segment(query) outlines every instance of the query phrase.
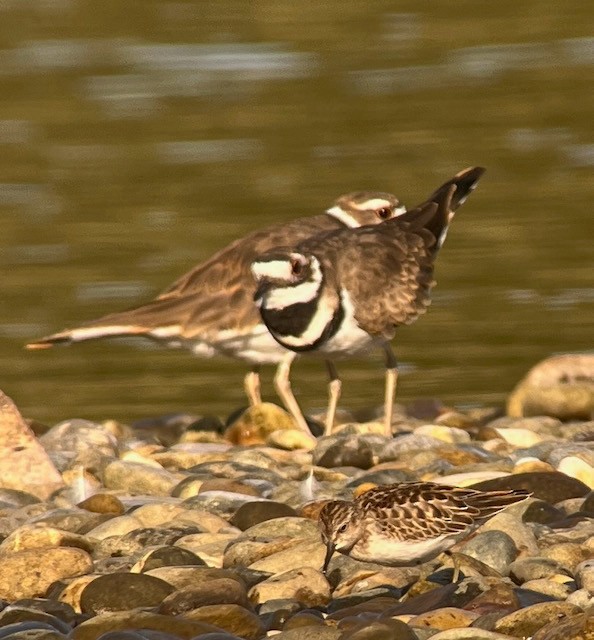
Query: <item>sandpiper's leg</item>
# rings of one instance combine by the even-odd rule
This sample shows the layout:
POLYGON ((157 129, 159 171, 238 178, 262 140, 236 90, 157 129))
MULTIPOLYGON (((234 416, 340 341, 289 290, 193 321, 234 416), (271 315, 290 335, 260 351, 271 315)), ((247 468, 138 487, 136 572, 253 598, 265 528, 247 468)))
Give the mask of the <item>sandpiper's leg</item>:
POLYGON ((338 401, 340 397, 342 384, 335 366, 333 362, 329 360, 326 360, 326 364, 329 376, 328 393, 329 398, 325 422, 325 428, 324 435, 329 435, 332 433, 338 401))
POLYGON ((386 372, 385 395, 384 409, 385 419, 385 435, 392 438, 392 424, 393 408, 398 375, 397 361, 389 343, 385 342, 383 347, 386 358, 386 372))
POLYGON ((260 385, 259 366, 255 365, 244 377, 244 387, 250 406, 254 406, 262 403, 260 385))
POLYGON ((453 569, 452 582, 454 584, 458 582, 460 575, 460 565, 457 558, 456 554, 446 549, 443 553, 451 559, 453 565, 453 569))
POLYGON ((292 392, 290 380, 289 378, 291 365, 296 356, 295 352, 287 352, 279 364, 274 377, 274 386, 281 400, 300 428, 315 440, 315 438, 311 432, 296 400, 292 392))

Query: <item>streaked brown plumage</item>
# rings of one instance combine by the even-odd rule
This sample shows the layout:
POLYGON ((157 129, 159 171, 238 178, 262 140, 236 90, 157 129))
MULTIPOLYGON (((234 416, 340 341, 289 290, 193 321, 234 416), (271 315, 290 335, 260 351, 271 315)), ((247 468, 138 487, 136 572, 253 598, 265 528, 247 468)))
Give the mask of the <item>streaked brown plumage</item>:
POLYGON ((358 560, 393 566, 408 566, 428 561, 447 550, 457 542, 471 534, 479 525, 508 506, 527 499, 532 494, 523 490, 479 491, 468 488, 452 487, 429 482, 411 482, 378 487, 368 490, 351 502, 340 500, 327 502, 321 509, 318 518, 323 540, 328 549, 324 566, 325 571, 335 550, 358 560))

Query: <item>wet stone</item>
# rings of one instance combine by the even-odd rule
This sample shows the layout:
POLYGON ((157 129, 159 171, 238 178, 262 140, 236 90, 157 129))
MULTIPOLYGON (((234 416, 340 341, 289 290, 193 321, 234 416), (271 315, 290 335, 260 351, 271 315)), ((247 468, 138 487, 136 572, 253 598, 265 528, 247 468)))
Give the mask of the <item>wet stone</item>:
POLYGON ((230 523, 243 531, 257 524, 277 518, 296 516, 296 511, 286 504, 271 501, 259 501, 255 502, 249 502, 240 506, 230 519, 230 523))
POLYGON ((115 495, 104 493, 97 493, 78 504, 79 507, 88 511, 103 514, 124 515, 125 509, 121 501, 115 495))
POLYGON ((140 607, 152 607, 157 605, 175 589, 163 580, 145 574, 123 573, 114 573, 109 575, 99 576, 85 587, 81 595, 80 604, 83 613, 89 613, 94 615, 105 612, 124 611, 140 607))
POLYGON ((114 547, 120 550, 121 555, 131 556, 142 551, 145 548, 151 546, 164 546, 171 545, 184 536, 194 533, 202 532, 197 527, 187 526, 188 527, 154 528, 137 528, 123 535, 116 538, 108 538, 103 540, 97 547, 95 553, 95 557, 101 557, 112 554, 114 547))
POLYGON ((325 606, 330 600, 330 586, 327 580, 320 572, 308 567, 304 567, 277 574, 259 583, 250 589, 248 596, 252 602, 259 604, 269 599, 288 598, 294 599, 309 607, 325 606))
POLYGON ((418 637, 410 626, 399 620, 394 620, 390 618, 386 618, 371 621, 369 620, 362 620, 346 621, 339 624, 339 628, 343 633, 340 640, 418 640, 418 637))
POLYGON ((184 478, 181 474, 168 471, 160 467, 155 467, 145 464, 120 460, 116 460, 105 467, 103 474, 104 483, 106 488, 123 490, 135 494, 145 494, 157 496, 170 496, 172 489, 184 478))
POLYGON ((244 585, 235 580, 228 578, 217 578, 196 586, 179 589, 164 598, 162 603, 157 607, 157 612, 167 615, 175 615, 207 605, 220 604, 236 604, 249 609, 251 608, 244 585))
POLYGON ((483 490, 524 489, 532 492, 533 497, 543 500, 553 505, 565 499, 585 496, 590 490, 588 486, 583 483, 560 472, 536 472, 515 474, 478 483, 472 486, 473 489, 483 490))
POLYGON ((533 605, 509 614, 497 621, 494 628, 497 632, 517 637, 527 637, 531 636, 549 622, 556 621, 566 616, 580 613, 580 609, 573 605, 562 602, 547 602, 533 605))
POLYGON ((177 617, 166 616, 137 610, 133 611, 103 613, 84 621, 73 630, 70 636, 71 640, 97 640, 103 633, 134 629, 151 630, 170 634, 184 638, 191 638, 205 633, 221 631, 214 626, 206 623, 187 620, 177 617))
POLYGON ((563 569, 559 563, 552 559, 541 557, 530 557, 516 560, 509 565, 509 574, 512 580, 518 584, 522 584, 530 580, 549 578, 553 575, 557 574, 564 573, 563 569))
POLYGON ((182 504, 189 509, 202 509, 217 515, 227 520, 244 504, 250 502, 261 501, 260 498, 232 492, 220 491, 208 491, 186 499, 182 504))
POLYGON ((237 604, 215 604, 211 605, 204 605, 179 615, 179 618, 200 622, 209 623, 236 635, 246 640, 257 640, 265 635, 265 629, 258 616, 245 608, 237 604))
POLYGON ((141 573, 149 571, 160 567, 169 566, 194 565, 205 565, 204 561, 191 551, 182 547, 174 546, 164 546, 149 550, 131 569, 132 572, 141 573))
POLYGON ((57 631, 64 634, 68 634, 71 629, 71 625, 51 614, 32 607, 26 607, 15 603, 14 605, 9 605, 0 612, 0 629, 12 624, 23 622, 42 622, 52 627, 57 631))
POLYGON ((66 578, 92 572, 93 566, 90 556, 84 550, 73 548, 52 548, 48 549, 36 549, 7 554, 2 559, 2 571, 0 575, 0 598, 12 601, 24 598, 44 596, 49 586, 56 581, 66 578))
POLYGON ((486 531, 476 535, 463 545, 460 550, 465 554, 479 560, 495 570, 502 575, 506 574, 509 564, 514 561, 518 554, 518 550, 515 545, 513 539, 507 534, 502 531, 486 531))

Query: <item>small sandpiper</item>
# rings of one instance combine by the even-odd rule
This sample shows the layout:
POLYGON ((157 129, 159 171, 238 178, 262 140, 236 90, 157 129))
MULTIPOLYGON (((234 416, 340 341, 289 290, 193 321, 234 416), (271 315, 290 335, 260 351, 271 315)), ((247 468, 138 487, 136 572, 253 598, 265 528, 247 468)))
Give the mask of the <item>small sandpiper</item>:
POLYGON ((524 490, 479 491, 468 488, 451 487, 430 482, 410 482, 377 487, 364 492, 352 501, 337 500, 326 503, 320 511, 318 518, 323 541, 327 548, 323 569, 325 573, 335 551, 358 560, 389 566, 412 566, 431 560, 449 549, 457 542, 467 537, 481 524, 510 505, 523 501, 530 497, 531 493, 524 490))

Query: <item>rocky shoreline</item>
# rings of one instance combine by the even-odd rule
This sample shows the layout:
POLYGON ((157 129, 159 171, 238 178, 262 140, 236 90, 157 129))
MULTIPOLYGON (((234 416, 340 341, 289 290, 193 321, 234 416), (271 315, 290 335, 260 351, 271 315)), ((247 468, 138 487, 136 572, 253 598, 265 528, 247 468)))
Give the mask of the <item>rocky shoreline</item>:
POLYGON ((373 411, 362 422, 345 413, 334 435, 319 438, 313 450, 282 409, 268 403, 244 412, 226 428, 216 419, 187 420, 170 418, 129 425, 69 420, 54 426, 27 425, 4 395, 0 413, 3 437, 0 503, 0 638, 104 640, 200 638, 206 640, 277 638, 281 640, 435 640, 528 638, 546 640, 594 638, 594 530, 594 420, 561 421, 551 416, 509 417, 496 409, 453 410, 431 402, 397 410, 393 439, 380 435, 383 426, 373 411), (335 555, 325 576, 321 571, 325 551, 315 519, 316 501, 338 497, 349 499, 371 485, 421 480, 485 489, 520 488, 531 490, 534 497, 495 516, 453 549, 463 575, 452 585, 452 560, 444 556, 419 567, 390 568, 335 555))

